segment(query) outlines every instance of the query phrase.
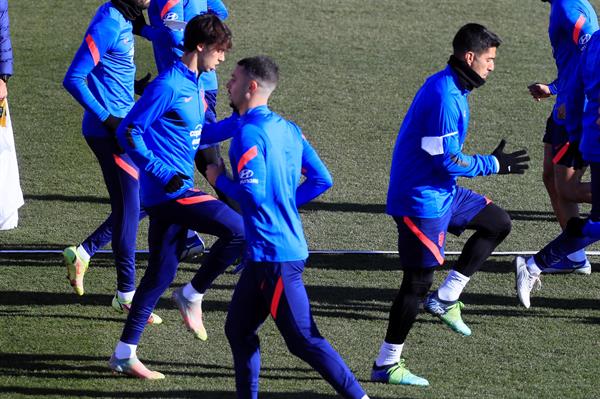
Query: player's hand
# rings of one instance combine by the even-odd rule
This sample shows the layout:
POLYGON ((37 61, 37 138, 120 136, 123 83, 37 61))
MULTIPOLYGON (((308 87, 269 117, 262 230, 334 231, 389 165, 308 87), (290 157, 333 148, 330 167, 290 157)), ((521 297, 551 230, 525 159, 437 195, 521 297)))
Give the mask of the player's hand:
POLYGON ((503 138, 492 154, 498 160, 499 166, 498 174, 522 174, 529 168, 528 163, 530 159, 526 150, 520 150, 510 153, 503 152, 506 142, 503 138))
POLYGON ((219 160, 217 164, 213 163, 207 165, 206 172, 206 177, 209 182, 213 187, 216 186, 216 181, 221 174, 224 173, 225 169, 224 162, 222 158, 219 158, 219 160))
POLYGON ((133 27, 132 30, 134 35, 142 36, 142 31, 145 26, 147 26, 147 24, 143 13, 142 13, 134 20, 132 22, 133 27))
POLYGON ((152 76, 151 73, 147 73, 143 78, 134 81, 134 93, 140 96, 142 95, 150 80, 152 76))
POLYGON ((165 186, 164 189, 166 193, 173 193, 179 190, 184 184, 184 180, 188 180, 191 178, 183 173, 177 172, 177 174, 173 176, 165 186))
POLYGON ((548 97, 552 96, 549 86, 541 83, 535 83, 528 86, 528 89, 532 97, 537 101, 539 101, 544 98, 548 98, 548 97))
POLYGON ((114 134, 118 128, 123 118, 116 117, 113 115, 109 115, 107 119, 106 120, 102 122, 105 127, 109 129, 110 132, 114 134))

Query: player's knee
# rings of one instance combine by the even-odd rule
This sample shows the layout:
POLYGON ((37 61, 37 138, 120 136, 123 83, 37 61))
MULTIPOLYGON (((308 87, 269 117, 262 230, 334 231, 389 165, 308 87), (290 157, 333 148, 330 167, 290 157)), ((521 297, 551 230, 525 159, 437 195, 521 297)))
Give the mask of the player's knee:
POLYGON ((496 237, 502 240, 509 234, 512 228, 512 222, 509 214, 503 209, 492 203, 485 208, 478 217, 478 225, 481 226, 477 229, 483 234, 490 237, 496 237))
POLYGON ((406 288, 411 294, 416 296, 421 299, 425 297, 429 291, 431 287, 433 282, 434 268, 421 268, 417 269, 408 269, 404 271, 404 275, 403 284, 406 288))
POLYGON ((586 220, 578 217, 574 217, 569 219, 565 228, 565 233, 572 237, 584 237, 584 227, 586 224, 586 220))

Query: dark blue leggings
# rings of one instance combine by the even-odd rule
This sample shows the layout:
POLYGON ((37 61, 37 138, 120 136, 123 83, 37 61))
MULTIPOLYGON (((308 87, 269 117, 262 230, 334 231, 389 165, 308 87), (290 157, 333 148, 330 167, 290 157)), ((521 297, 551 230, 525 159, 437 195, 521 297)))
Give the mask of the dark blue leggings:
POLYGON ((137 230, 140 212, 138 170, 129 156, 119 150, 114 139, 105 137, 86 137, 86 140, 99 162, 110 199, 111 207, 111 213, 105 221, 83 244, 87 252, 91 254, 95 253, 95 246, 104 243, 112 237, 112 245, 117 273, 117 290, 124 292, 129 292, 135 290, 135 253, 137 230))
POLYGON ((161 296, 174 279, 178 266, 178 257, 185 242, 187 229, 219 237, 211 248, 210 253, 205 256, 201 267, 192 280, 192 286, 201 293, 205 292, 216 278, 241 255, 245 242, 243 222, 241 216, 222 202, 202 192, 195 190, 188 190, 183 196, 177 199, 147 208, 150 219, 148 238, 150 255, 146 271, 133 298, 132 305, 120 340, 129 344, 138 344, 146 322, 161 296))
POLYGON ((340 356, 320 334, 313 318, 302 276, 305 261, 294 261, 278 263, 263 262, 259 263, 249 262, 243 271, 234 291, 225 326, 225 331, 233 352, 237 394, 238 398, 257 398, 260 366, 260 346, 257 331, 270 314, 284 339, 290 352, 311 365, 343 398, 361 398, 366 394, 340 356))

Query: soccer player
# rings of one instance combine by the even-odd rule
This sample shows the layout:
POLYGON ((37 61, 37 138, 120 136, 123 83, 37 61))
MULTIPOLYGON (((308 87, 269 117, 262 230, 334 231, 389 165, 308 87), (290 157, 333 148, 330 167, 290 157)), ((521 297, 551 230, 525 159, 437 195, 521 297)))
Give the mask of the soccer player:
POLYGON ((387 213, 393 217, 397 225, 399 254, 403 270, 403 281, 391 308, 386 336, 373 366, 371 377, 373 381, 395 384, 427 386, 429 381, 410 373, 401 356, 405 340, 419 312, 419 303, 426 297, 424 305, 426 311, 438 317, 453 330, 465 336, 472 334, 470 328, 461 320, 463 303, 457 300, 471 277, 510 232, 511 220, 507 213, 484 196, 457 185, 457 177, 470 177, 495 174, 524 173, 529 158, 524 150, 511 153, 504 153, 505 140, 489 155, 467 155, 462 153, 469 121, 469 106, 467 100, 470 91, 484 84, 488 76, 494 69, 497 48, 501 43, 500 37, 481 25, 473 23, 461 27, 453 39, 453 52, 445 69, 429 77, 417 93, 400 128, 394 148, 387 203, 387 213), (432 284, 435 268, 444 264, 444 250, 447 232, 459 235, 466 229, 475 230, 474 234, 468 239, 455 266, 437 290, 426 296, 432 284))
MULTIPOLYGON (((135 292, 135 243, 140 210, 139 197, 138 168, 134 165, 130 157, 119 148, 116 141, 115 132, 121 121, 134 104, 134 80, 135 76, 134 51, 134 22, 149 5, 150 0, 112 0, 100 6, 90 24, 84 38, 66 74, 63 84, 69 93, 85 108, 82 125, 83 136, 98 160, 110 198, 111 213, 103 224, 79 247, 67 247, 63 253, 70 283, 78 295, 84 295, 83 278, 89 264, 90 253, 95 252, 98 246, 106 243, 111 236, 117 274, 117 293, 113 299, 112 306, 119 311, 127 312, 135 292)), ((161 324, 161 318, 150 313, 148 323, 161 324)))
POLYGON ((270 314, 292 353, 308 363, 326 379, 340 395, 346 398, 365 398, 365 392, 339 355, 320 334, 312 316, 309 302, 302 278, 302 274, 308 254, 307 246, 297 208, 324 192, 332 183, 330 175, 315 151, 303 136, 299 127, 269 109, 268 100, 278 83, 279 71, 274 61, 264 55, 240 60, 227 85, 232 107, 241 114, 241 124, 232 141, 229 154, 234 176, 233 181, 224 172, 223 163, 208 165, 207 172, 209 181, 238 202, 241 207, 247 236, 246 263, 234 292, 227 317, 225 331, 233 352, 237 394, 239 398, 258 398, 260 351, 257 330, 270 314), (303 167, 306 180, 300 184, 303 167))
MULTIPOLYGON (((228 11, 222 0, 193 0, 183 1, 153 0, 148 11, 150 26, 144 27, 141 31, 143 36, 152 42, 156 65, 159 73, 171 66, 174 61, 180 58, 182 53, 183 29, 186 23, 195 16, 209 12, 215 14, 223 21, 228 18, 228 11)), ((217 122, 216 109, 218 90, 218 83, 216 71, 211 71, 200 74, 204 86, 207 108, 205 112, 205 124, 217 122)), ((201 145, 196 155, 196 164, 199 171, 206 177, 206 167, 208 163, 216 163, 221 158, 218 144, 201 145)), ((218 197, 236 210, 240 209, 236 203, 215 188, 218 197)))
POLYGON ((126 117, 117 132, 119 142, 140 169, 141 202, 150 216, 148 237, 150 253, 148 267, 135 295, 121 337, 109 362, 113 370, 144 379, 164 378, 163 374, 149 370, 137 359, 136 350, 147 319, 164 291, 169 287, 177 271, 180 248, 184 245, 188 228, 218 237, 192 281, 174 292, 173 297, 183 316, 185 324, 199 339, 207 339, 202 320, 201 302, 203 295, 217 276, 241 254, 244 243, 244 231, 242 217, 222 202, 205 193, 193 188, 194 156, 201 142, 213 142, 230 137, 237 124, 237 116, 204 127, 203 89, 199 73, 212 70, 224 59, 225 52, 231 47, 231 32, 214 14, 194 17, 187 25, 184 36, 184 55, 152 82, 126 117))
MULTIPOLYGON (((537 101, 556 94, 556 101, 552 112, 547 121, 544 139, 544 165, 543 180, 551 201, 552 207, 562 229, 564 229, 569 219, 579 216, 579 203, 591 203, 590 185, 581 181, 587 165, 583 160, 577 143, 570 142, 565 124, 567 103, 565 94, 572 81, 582 51, 591 36, 598 28, 597 16, 591 4, 586 0, 541 0, 551 3, 548 32, 558 72, 556 80, 549 84, 536 83, 529 86, 530 93, 537 101)), ((545 269, 545 273, 564 273, 591 274, 591 266, 586 257, 584 248, 567 256, 556 264, 545 269)))
POLYGON ((540 275, 549 269, 553 269, 567 254, 580 250, 600 239, 600 126, 597 122, 598 114, 600 107, 600 76, 598 72, 600 68, 600 31, 596 31, 587 42, 587 48, 583 51, 576 73, 574 70, 574 82, 567 92, 567 129, 571 142, 580 142, 579 149, 582 153, 583 159, 590 164, 591 178, 592 208, 589 216, 586 220, 575 216, 568 221, 564 230, 558 237, 533 256, 526 259, 522 257, 515 257, 517 295, 522 305, 529 309, 531 302, 531 292, 536 286, 541 287, 540 275), (584 107, 585 98, 587 102, 584 107))

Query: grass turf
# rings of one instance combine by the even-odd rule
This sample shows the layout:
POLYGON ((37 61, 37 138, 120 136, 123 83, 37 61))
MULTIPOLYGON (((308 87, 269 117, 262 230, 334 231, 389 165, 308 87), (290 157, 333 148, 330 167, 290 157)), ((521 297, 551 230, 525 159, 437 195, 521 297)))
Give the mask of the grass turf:
MULTIPOLYGON (((427 76, 445 66, 453 35, 464 22, 483 22, 505 39, 489 82, 471 95, 472 120, 465 152, 490 152, 501 138, 507 138, 510 148, 527 147, 532 157, 531 170, 523 176, 497 176, 460 182, 486 195, 511 212, 514 230, 499 250, 531 250, 539 248, 558 233, 541 180, 542 132, 552 102, 534 103, 525 89, 532 81, 552 81, 555 71, 546 34, 548 5, 537 1, 501 0, 468 0, 439 2, 379 0, 251 1, 227 1, 235 47, 219 70, 223 85, 238 58, 260 53, 272 55, 281 65, 282 81, 272 100, 272 108, 299 123, 335 177, 335 187, 302 212, 311 249, 395 249, 394 224, 384 213, 391 152, 397 130, 416 90, 427 76)), ((599 371, 598 346, 600 277, 552 276, 544 279, 544 290, 534 297, 530 311, 517 306, 511 266, 505 258, 492 258, 472 281, 464 296, 466 322, 474 329, 474 337, 461 338, 429 316, 422 315, 408 339, 405 352, 411 370, 428 378, 433 387, 422 389, 369 384, 369 369, 385 331, 388 309, 402 275, 393 256, 314 256, 305 276, 316 319, 324 335, 332 341, 373 397, 595 397, 597 384, 593 376, 599 371)), ((169 376, 164 382, 150 383, 115 377, 107 371, 106 362, 122 328, 123 317, 109 308, 116 277, 108 256, 94 259, 83 298, 74 297, 67 285, 59 255, 0 257, 0 395, 39 397, 232 397, 234 388, 231 358, 222 327, 235 276, 223 275, 206 299, 209 342, 200 344, 180 326, 180 316, 166 294, 156 310, 166 321, 164 326, 147 328, 139 350, 141 359, 169 376)), ((20 210, 20 227, 0 234, 0 248, 59 248, 80 241, 105 218, 109 207, 99 168, 80 134, 81 109, 60 84, 99 1, 51 1, 18 0, 10 3, 15 69, 9 93, 26 205, 20 210)), ((262 388, 264 398, 332 397, 332 390, 307 366, 290 355, 270 320, 261 331, 264 352, 262 388)), ((138 76, 154 70, 149 44, 137 41, 138 76)), ((189 281, 196 265, 183 264, 175 285, 189 281)), ((465 238, 449 240, 448 250, 459 250, 465 238)), ((145 221, 140 228, 139 248, 146 248, 145 221)), ((219 115, 227 115, 227 99, 220 95, 219 115)), ((138 260, 142 272, 145 258, 138 260)))

